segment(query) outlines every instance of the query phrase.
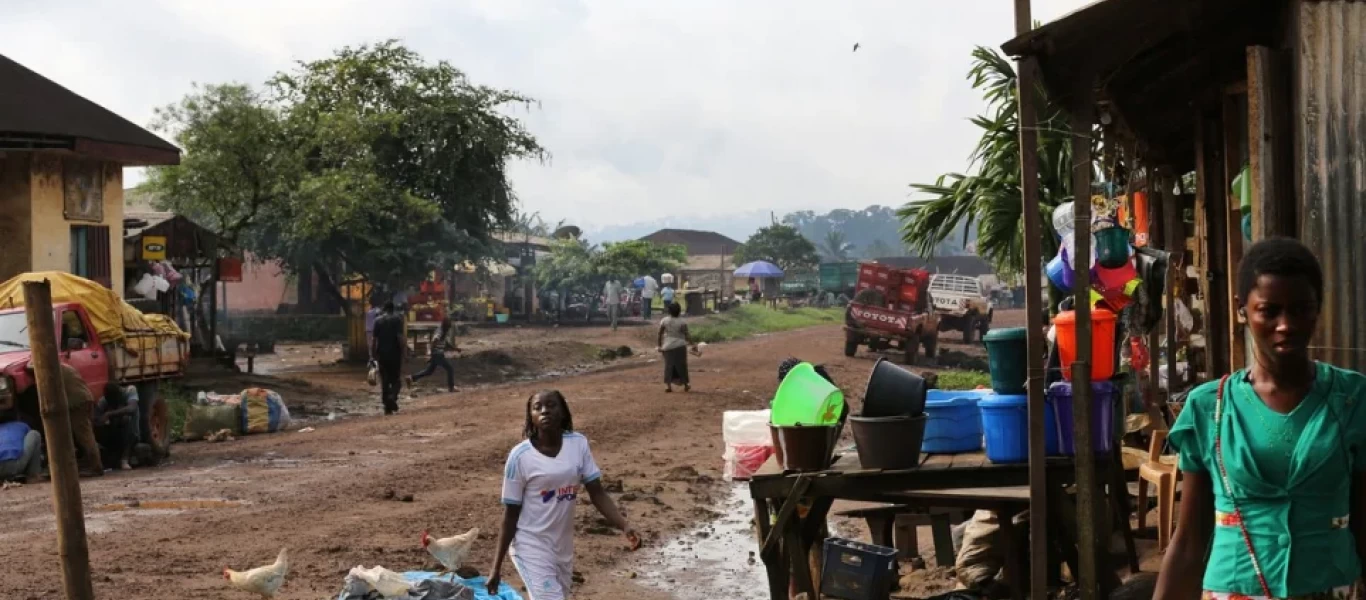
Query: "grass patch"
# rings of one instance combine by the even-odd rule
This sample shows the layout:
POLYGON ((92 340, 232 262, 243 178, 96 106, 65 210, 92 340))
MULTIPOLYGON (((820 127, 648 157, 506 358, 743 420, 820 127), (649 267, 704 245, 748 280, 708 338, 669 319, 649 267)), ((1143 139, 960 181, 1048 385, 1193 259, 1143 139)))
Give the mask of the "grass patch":
POLYGON ((947 370, 938 372, 938 388, 946 390, 968 390, 991 386, 989 373, 979 371, 957 370, 947 370))
POLYGON ((843 310, 836 308, 825 309, 811 308, 783 309, 776 310, 754 305, 745 305, 729 311, 689 323, 689 329, 694 341, 712 343, 736 340, 758 334, 785 331, 820 325, 839 323, 843 317, 843 310))
POLYGON ((172 442, 182 441, 183 430, 189 409, 193 402, 193 394, 187 389, 175 382, 163 382, 158 388, 158 394, 166 405, 168 410, 168 419, 169 436, 172 442))

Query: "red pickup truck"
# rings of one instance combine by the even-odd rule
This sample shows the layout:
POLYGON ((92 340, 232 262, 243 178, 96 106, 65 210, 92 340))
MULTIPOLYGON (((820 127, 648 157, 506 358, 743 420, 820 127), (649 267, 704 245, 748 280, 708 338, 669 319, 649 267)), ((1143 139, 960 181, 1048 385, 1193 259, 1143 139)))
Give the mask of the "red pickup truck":
MULTIPOLYGON (((164 380, 182 376, 188 357, 188 342, 181 336, 159 331, 124 331, 125 339, 115 343, 102 343, 85 308, 80 303, 58 303, 53 306, 60 360, 78 370, 94 398, 100 398, 106 383, 112 380, 122 385, 135 385, 139 391, 142 441, 150 447, 150 461, 154 462, 168 455, 169 435, 169 415, 166 405, 158 395, 158 384, 164 380)), ((0 410, 18 408, 21 417, 40 427, 37 392, 32 371, 30 344, 24 308, 0 310, 0 410)))
POLYGON ((929 274, 921 270, 900 270, 876 263, 862 263, 860 268, 854 301, 849 304, 845 317, 845 355, 853 357, 860 345, 867 345, 871 351, 883 351, 894 346, 903 351, 905 364, 914 364, 921 347, 929 360, 933 361, 936 355, 939 319, 933 308, 928 288, 929 274))

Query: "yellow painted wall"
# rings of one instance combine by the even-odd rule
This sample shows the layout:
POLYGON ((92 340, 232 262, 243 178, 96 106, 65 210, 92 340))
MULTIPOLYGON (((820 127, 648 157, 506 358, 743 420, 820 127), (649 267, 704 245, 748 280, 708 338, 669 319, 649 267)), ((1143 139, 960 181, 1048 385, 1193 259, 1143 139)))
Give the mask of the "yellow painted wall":
MULTIPOLYGON (((33 157, 31 177, 32 237, 33 242, 32 271, 70 271, 71 262, 70 226, 98 223, 79 221, 68 221, 64 216, 62 156, 54 153, 35 153, 33 157)), ((106 163, 104 170, 104 219, 102 223, 110 228, 110 262, 113 290, 121 296, 123 292, 123 213, 122 167, 118 164, 106 163)))

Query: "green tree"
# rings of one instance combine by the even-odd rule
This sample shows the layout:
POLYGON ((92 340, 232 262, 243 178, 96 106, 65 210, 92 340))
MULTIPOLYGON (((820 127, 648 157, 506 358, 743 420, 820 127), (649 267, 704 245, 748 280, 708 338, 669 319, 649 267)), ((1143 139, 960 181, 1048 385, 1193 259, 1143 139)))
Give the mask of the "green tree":
POLYGON ((280 150, 287 147, 282 118, 278 110, 248 86, 241 84, 199 86, 179 102, 156 110, 153 125, 156 129, 173 133, 175 142, 182 150, 182 162, 176 166, 149 169, 146 186, 155 198, 159 208, 185 215, 215 232, 229 244, 239 245, 247 233, 261 222, 277 218, 279 209, 287 202, 301 175, 301 162, 295 153, 280 150))
POLYGON ((664 246, 638 240, 609 243, 599 247, 581 239, 554 240, 550 256, 538 261, 535 270, 536 279, 541 288, 559 290, 563 294, 577 294, 589 297, 590 315, 594 314, 598 295, 608 280, 615 279, 626 285, 635 277, 672 271, 680 267, 686 260, 686 248, 679 245, 664 246))
POLYGON ((881 239, 877 239, 865 249, 864 258, 874 259, 900 256, 897 250, 889 244, 881 239))
POLYGON ((771 262, 784 270, 816 267, 821 262, 815 246, 795 228, 784 224, 775 224, 760 229, 745 242, 736 248, 734 256, 734 264, 738 266, 751 262, 761 260, 771 262))
MULTIPOLYGON (((977 252, 1003 273, 1020 273, 1025 267, 1023 253, 1023 230, 1017 80, 1013 65, 993 48, 977 47, 972 54, 974 62, 967 76, 973 87, 981 92, 987 107, 984 113, 971 120, 981 131, 981 137, 968 162, 973 174, 949 173, 942 175, 932 184, 913 184, 911 188, 929 197, 912 201, 897 212, 903 221, 903 238, 906 244, 921 255, 931 256, 941 242, 954 233, 975 226, 977 252)), ((1068 116, 1057 107, 1048 104, 1041 89, 1036 91, 1044 100, 1040 109, 1038 133, 1041 231, 1052 232, 1050 213, 1059 204, 1072 199, 1072 165, 1068 116)), ((1057 249, 1056 235, 1044 235, 1043 256, 1051 256, 1057 249)))
POLYGON ((847 262, 850 254, 856 246, 846 241, 843 231, 832 230, 827 232, 821 245, 820 250, 827 262, 847 262))
POLYGON ((320 274, 325 287, 336 293, 337 282, 352 274, 389 286, 404 285, 458 261, 492 255, 491 231, 510 225, 516 196, 505 174, 508 161, 544 157, 544 151, 510 110, 532 102, 519 93, 471 84, 462 72, 445 62, 429 63, 394 40, 375 45, 343 48, 327 59, 301 63, 267 82, 268 100, 244 86, 209 87, 160 112, 159 128, 172 134, 185 151, 182 165, 154 169, 151 180, 156 191, 189 214, 225 215, 213 225, 226 233, 235 230, 246 248, 263 257, 280 259, 287 268, 306 266, 320 274))

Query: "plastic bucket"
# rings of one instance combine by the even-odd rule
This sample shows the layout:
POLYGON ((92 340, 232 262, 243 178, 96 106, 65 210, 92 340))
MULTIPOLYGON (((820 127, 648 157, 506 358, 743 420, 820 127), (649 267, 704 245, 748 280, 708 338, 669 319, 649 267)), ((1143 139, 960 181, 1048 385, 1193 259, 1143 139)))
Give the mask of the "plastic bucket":
POLYGON ((829 466, 838 434, 839 428, 835 426, 783 426, 771 425, 770 430, 773 446, 779 465, 786 471, 816 471, 825 470, 829 466))
POLYGON ((1055 256, 1046 264, 1046 275, 1054 287, 1064 292, 1071 292, 1070 278, 1067 276, 1068 270, 1061 253, 1055 256))
POLYGON ((1098 266, 1111 269, 1121 267, 1130 257, 1129 230, 1122 227, 1115 226, 1095 231, 1093 238, 1096 244, 1095 252, 1098 266))
POLYGON ((807 426, 820 425, 833 425, 839 420, 844 401, 842 391, 817 373, 811 363, 801 363, 789 371, 780 384, 771 403, 771 424, 781 427, 803 425, 807 426))
POLYGON ((952 391, 935 389, 928 392, 925 408, 926 421, 921 451, 925 453, 948 454, 979 451, 982 446, 982 425, 980 411, 977 404, 984 395, 983 391, 952 391))
MULTIPOLYGON (((994 463, 1020 463, 1028 461, 1028 395, 990 395, 977 402, 981 413, 986 457, 994 463)), ((1053 406, 1048 405, 1045 410, 1045 418, 1048 425, 1045 430, 1045 454, 1050 455, 1060 455, 1059 418, 1053 406)))
POLYGON ((879 359, 872 371, 865 390, 863 408, 861 415, 865 417, 882 417, 916 415, 923 413, 926 400, 927 385, 923 378, 885 359, 879 359))
POLYGON ((501 324, 505 324, 509 322, 510 315, 507 313, 495 313, 495 319, 496 323, 501 324))
POLYGON ((868 417, 853 415, 849 419, 861 466, 868 469, 903 470, 918 467, 927 420, 925 414, 914 416, 868 417))
MULTIPOLYGON (((1091 381, 1106 381, 1113 376, 1115 367, 1115 342, 1116 314, 1103 308, 1093 308, 1091 312, 1092 332, 1091 381)), ((1077 355, 1076 328, 1076 311, 1067 310, 1059 313, 1053 320, 1056 331, 1056 339, 1063 376, 1068 382, 1072 380, 1070 368, 1077 355)))
POLYGON ((1026 391, 1028 353, 1025 327, 990 330, 983 339, 988 354, 990 376, 993 390, 1000 394, 1018 394, 1026 391))
MULTIPOLYGON (((1115 426, 1114 409, 1116 402, 1118 387, 1107 381, 1092 383, 1092 444, 1095 451, 1103 454, 1111 451, 1115 437, 1115 426)), ((1056 434, 1059 442, 1056 454, 1073 457, 1076 453, 1074 433, 1073 388, 1071 382, 1059 381, 1050 386, 1047 393, 1047 398, 1056 415, 1054 419, 1056 434)))

